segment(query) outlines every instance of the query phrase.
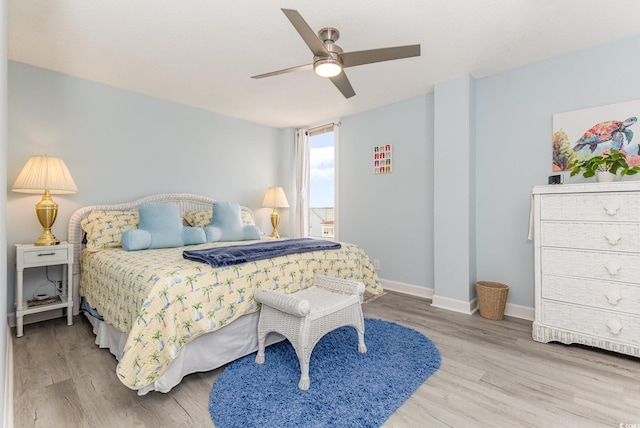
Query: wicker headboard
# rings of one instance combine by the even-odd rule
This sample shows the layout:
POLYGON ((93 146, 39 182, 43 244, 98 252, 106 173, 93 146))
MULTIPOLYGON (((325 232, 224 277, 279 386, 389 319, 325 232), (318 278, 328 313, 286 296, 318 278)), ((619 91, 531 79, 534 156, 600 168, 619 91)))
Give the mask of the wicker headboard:
MULTIPOLYGON (((118 204, 96 205, 79 208, 70 218, 68 230, 68 241, 73 244, 74 252, 73 278, 74 296, 74 313, 77 314, 79 301, 78 290, 80 279, 80 270, 79 259, 84 247, 82 241, 83 241, 84 233, 81 227, 81 221, 90 215, 92 211, 101 210, 136 210, 139 205, 146 202, 172 202, 178 205, 181 215, 191 211, 211 209, 214 199, 210 197, 198 195, 182 193, 172 193, 168 194, 160 194, 152 195, 128 202, 118 204)), ((247 207, 240 207, 243 210, 251 212, 247 207)))

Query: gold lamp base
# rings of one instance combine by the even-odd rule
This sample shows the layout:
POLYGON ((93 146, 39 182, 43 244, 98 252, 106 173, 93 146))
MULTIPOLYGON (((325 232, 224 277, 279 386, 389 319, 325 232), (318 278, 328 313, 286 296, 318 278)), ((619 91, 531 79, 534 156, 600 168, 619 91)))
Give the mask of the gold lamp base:
POLYGON ((34 245, 39 246, 46 246, 57 245, 61 242, 50 232, 52 231, 45 229, 42 234, 34 244, 34 245))
POLYGON ((46 246, 59 244, 61 242, 52 234, 51 229, 57 216, 58 206, 50 197, 49 190, 45 190, 42 200, 36 205, 36 211, 38 219, 43 228, 43 233, 34 244, 37 246, 46 246))
POLYGON ((281 238, 277 230, 278 224, 279 226, 280 218, 279 213, 278 213, 276 208, 274 208, 270 218, 271 218, 271 222, 273 229, 273 233, 272 231, 271 237, 277 238, 281 238))

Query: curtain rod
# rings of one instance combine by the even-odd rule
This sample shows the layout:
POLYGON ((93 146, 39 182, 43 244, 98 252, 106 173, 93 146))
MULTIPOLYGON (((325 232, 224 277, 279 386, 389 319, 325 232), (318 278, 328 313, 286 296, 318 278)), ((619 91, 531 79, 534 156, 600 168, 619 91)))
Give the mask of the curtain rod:
POLYGON ((332 128, 340 125, 340 123, 331 122, 326 124, 325 124, 311 128, 306 129, 307 132, 312 133, 316 133, 317 131, 321 131, 326 129, 328 128, 332 128))

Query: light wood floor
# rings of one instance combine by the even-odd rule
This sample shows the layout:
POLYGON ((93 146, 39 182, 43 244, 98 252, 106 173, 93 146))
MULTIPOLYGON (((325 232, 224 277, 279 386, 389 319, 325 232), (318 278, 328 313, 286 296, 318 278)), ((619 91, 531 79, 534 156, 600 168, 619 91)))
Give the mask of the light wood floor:
MULTIPOLYGON (((509 318, 502 321, 485 320, 478 315, 468 316, 430 307, 429 302, 390 292, 364 305, 365 316, 390 320, 419 330, 436 344, 442 354, 442 365, 383 426, 390 427, 618 427, 622 424, 640 424, 640 359, 574 345, 542 344, 531 340, 531 322, 509 318)), ((15 390, 15 427, 213 427, 208 411, 208 398, 214 380, 221 371, 190 375, 168 394, 153 393, 140 397, 119 382, 115 374, 116 361, 108 351, 96 348, 89 324, 81 317, 75 317, 73 326, 66 326, 64 318, 25 326, 25 336, 14 340, 15 390)))

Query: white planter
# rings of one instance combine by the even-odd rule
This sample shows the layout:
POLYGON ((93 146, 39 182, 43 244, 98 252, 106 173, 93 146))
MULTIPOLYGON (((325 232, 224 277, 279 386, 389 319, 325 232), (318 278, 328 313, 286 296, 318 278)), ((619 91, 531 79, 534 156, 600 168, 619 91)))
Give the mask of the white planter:
POLYGON ((596 171, 596 177, 598 182, 612 182, 616 179, 616 175, 611 173, 608 171, 596 171))

